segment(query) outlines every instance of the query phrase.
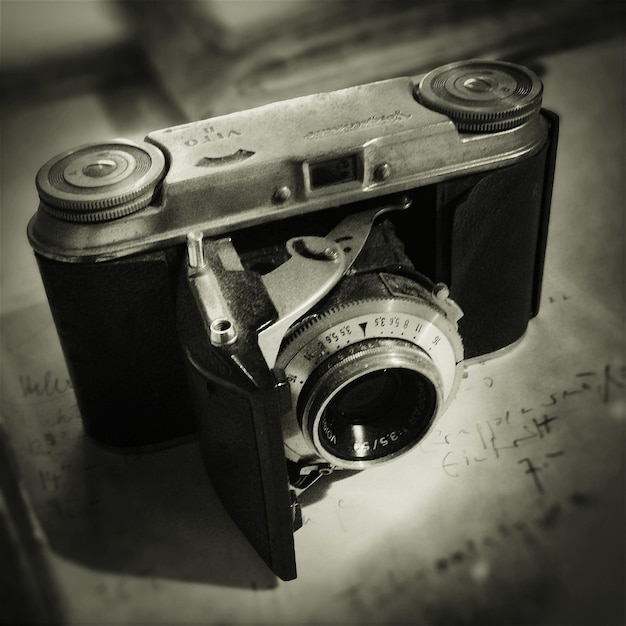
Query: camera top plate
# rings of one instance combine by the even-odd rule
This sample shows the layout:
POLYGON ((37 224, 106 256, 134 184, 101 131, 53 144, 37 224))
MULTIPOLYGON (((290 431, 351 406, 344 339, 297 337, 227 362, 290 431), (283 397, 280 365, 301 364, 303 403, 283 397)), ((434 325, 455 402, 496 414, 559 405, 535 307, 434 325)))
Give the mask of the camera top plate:
POLYGON ((547 139, 547 124, 540 114, 533 115, 517 127, 501 132, 461 133, 452 119, 417 102, 415 89, 422 77, 404 77, 270 104, 258 108, 152 132, 146 139, 166 155, 167 171, 158 194, 150 205, 120 219, 88 224, 65 221, 47 211, 47 198, 42 196, 42 206, 28 227, 32 247, 43 256, 67 262, 96 262, 185 242, 188 232, 198 230, 206 236, 218 236, 249 226, 399 192, 466 174, 493 169, 521 160, 539 150, 547 139))

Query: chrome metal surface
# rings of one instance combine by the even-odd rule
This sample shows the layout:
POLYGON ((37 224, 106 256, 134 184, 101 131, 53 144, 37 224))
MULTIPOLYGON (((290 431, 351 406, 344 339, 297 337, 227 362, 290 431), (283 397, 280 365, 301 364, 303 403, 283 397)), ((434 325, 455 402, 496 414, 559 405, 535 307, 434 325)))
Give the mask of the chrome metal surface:
MULTIPOLYGON (((359 343, 372 340, 377 341, 388 339, 406 342, 414 357, 413 362, 423 362, 422 357, 417 358, 418 352, 424 355, 438 372, 441 399, 438 404, 437 415, 443 413, 455 395, 463 373, 463 346, 457 330, 456 319, 458 307, 441 306, 441 300, 429 299, 426 291, 425 298, 396 297, 353 301, 330 309, 308 320, 289 337, 278 357, 277 366, 284 371, 290 386, 292 411, 282 416, 286 457, 293 461, 315 463, 321 459, 337 465, 341 462, 320 455, 312 434, 305 428, 297 411, 305 384, 328 359, 343 351, 359 352, 359 343)), ((423 372, 430 371, 430 366, 424 366, 423 372)), ((410 368, 410 359, 404 363, 410 368)))
POLYGON ((312 237, 304 237, 288 240, 287 248, 291 255, 290 260, 262 277, 264 285, 278 313, 278 319, 269 326, 258 333, 258 344, 269 368, 274 366, 281 343, 288 328, 333 288, 344 274, 346 267, 346 257, 341 247, 330 238, 312 237))
MULTIPOLYGON (((218 347, 231 344, 237 340, 237 331, 232 322, 232 317, 228 303, 222 293, 219 281, 207 263, 197 266, 190 264, 205 258, 204 251, 200 252, 196 250, 198 234, 191 234, 192 243, 190 247, 193 251, 189 256, 188 278, 193 295, 203 320, 206 333, 212 345, 218 347)), ((213 245, 219 248, 219 242, 209 242, 205 245, 213 245)))
POLYGON ((459 131, 450 118, 418 104, 413 94, 418 78, 405 77, 279 102, 245 111, 152 132, 146 140, 166 153, 169 166, 158 201, 124 218, 97 224, 64 222, 40 209, 28 228, 31 244, 38 253, 50 258, 68 262, 98 262, 184 242, 188 231, 197 230, 210 237, 219 236, 245 227, 424 186, 455 176, 492 169, 520 161, 540 149, 547 139, 547 121, 538 113, 516 128, 497 133, 467 134, 459 131), (313 187, 305 174, 326 159, 354 165, 343 182, 313 187), (383 177, 380 164, 385 164, 383 177))
POLYGON ((187 237, 188 264, 190 268, 198 269, 203 268, 206 264, 206 260, 204 255, 203 240, 203 234, 195 231, 188 234, 187 237))
POLYGON ((304 237, 287 241, 287 247, 292 259, 262 277, 266 289, 278 313, 278 319, 258 334, 259 345, 269 368, 273 368, 282 341, 289 327, 300 318, 335 286, 351 266, 364 246, 376 217, 388 212, 407 209, 412 205, 408 198, 402 197, 397 205, 382 206, 352 214, 343 219, 326 237, 304 237))

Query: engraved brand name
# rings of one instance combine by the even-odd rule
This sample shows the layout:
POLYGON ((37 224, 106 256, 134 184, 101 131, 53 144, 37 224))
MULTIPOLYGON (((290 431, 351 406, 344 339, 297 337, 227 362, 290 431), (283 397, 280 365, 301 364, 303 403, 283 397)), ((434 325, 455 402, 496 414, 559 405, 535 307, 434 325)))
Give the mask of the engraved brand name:
POLYGON ((202 143, 208 143, 228 139, 234 136, 241 136, 241 132, 234 129, 223 130, 221 131, 212 126, 206 126, 201 128, 202 135, 199 134, 194 137, 187 139, 184 143, 187 147, 192 147, 202 143))
POLYGON ((312 131, 304 135, 304 139, 311 140, 318 139, 332 135, 346 133, 396 122, 410 119, 413 115, 396 110, 394 113, 386 115, 373 115, 366 119, 352 122, 333 127, 312 131))

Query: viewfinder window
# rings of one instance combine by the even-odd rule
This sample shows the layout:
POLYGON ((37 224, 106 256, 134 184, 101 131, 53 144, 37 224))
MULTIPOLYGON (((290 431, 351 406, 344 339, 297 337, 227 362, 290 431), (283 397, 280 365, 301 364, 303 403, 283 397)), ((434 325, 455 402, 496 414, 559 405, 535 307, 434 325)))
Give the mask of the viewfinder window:
POLYGON ((355 154, 329 159, 308 164, 310 186, 311 190, 315 190, 346 183, 359 181, 359 172, 357 155, 355 154))

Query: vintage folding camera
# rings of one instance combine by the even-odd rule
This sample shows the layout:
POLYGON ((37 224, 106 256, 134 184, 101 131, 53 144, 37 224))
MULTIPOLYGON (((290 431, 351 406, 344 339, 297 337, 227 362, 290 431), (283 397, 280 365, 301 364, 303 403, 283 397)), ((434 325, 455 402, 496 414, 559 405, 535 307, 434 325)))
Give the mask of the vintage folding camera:
POLYGON ((557 138, 557 117, 541 108, 542 83, 532 71, 507 62, 472 60, 446 65, 420 77, 404 77, 290 100, 150 133, 144 144, 119 139, 77 147, 51 159, 36 175, 41 205, 28 228, 87 432, 101 444, 131 450, 169 444, 197 432, 208 475, 227 510, 271 569, 284 580, 296 577, 293 532, 299 522, 298 495, 319 477, 336 470, 360 470, 392 460, 414 448, 453 398, 468 360, 483 358, 518 341, 538 311, 557 138))

